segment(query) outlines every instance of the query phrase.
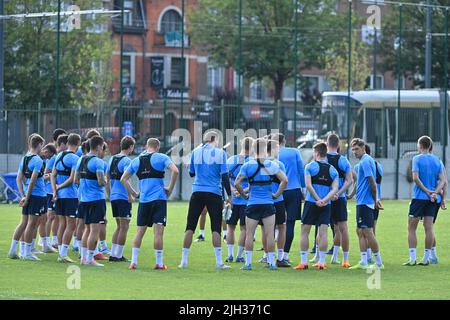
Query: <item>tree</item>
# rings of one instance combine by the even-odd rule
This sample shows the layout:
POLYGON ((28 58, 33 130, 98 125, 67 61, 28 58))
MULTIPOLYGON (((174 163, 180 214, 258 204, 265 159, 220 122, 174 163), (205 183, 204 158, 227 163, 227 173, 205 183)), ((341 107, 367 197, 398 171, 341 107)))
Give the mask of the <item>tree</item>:
MULTIPOLYGON (((339 43, 333 51, 335 51, 327 57, 326 68, 327 79, 333 90, 338 91, 347 90, 348 86, 348 39, 344 38, 341 43, 339 43)), ((366 86, 366 82, 371 73, 371 70, 369 64, 369 58, 370 54, 367 45, 357 39, 358 33, 355 31, 352 36, 351 79, 351 89, 355 91, 360 90, 364 90, 366 86)))
MULTIPOLYGON (((56 55, 56 27, 57 17, 50 18, 27 18, 19 20, 6 20, 5 25, 5 101, 7 107, 19 109, 29 109, 36 108, 39 102, 44 107, 54 107, 55 95, 56 55)), ((113 45, 108 32, 94 32, 95 27, 105 22, 108 17, 100 17, 82 16, 81 29, 65 32, 66 18, 61 18, 61 34, 60 91, 60 106, 66 106, 79 105, 83 107, 89 107, 95 104, 98 99, 104 98, 109 94, 112 82, 112 74, 109 66, 113 50, 113 45), (102 65, 102 68, 97 68, 93 65, 102 65)), ((38 12, 57 12, 57 1, 12 0, 7 3, 5 10, 6 14, 14 14, 38 12)), ((80 0, 72 2, 83 10, 103 7, 101 0, 80 0)))
MULTIPOLYGON (((403 6, 403 20, 401 67, 402 75, 412 79, 415 86, 423 88, 425 84, 424 78, 425 72, 426 17, 427 13, 427 8, 423 7, 409 6, 403 6)), ((397 54, 399 31, 399 6, 391 6, 391 10, 382 20, 382 25, 381 54, 382 60, 381 67, 383 71, 393 71, 395 75, 397 71, 397 54)), ((432 68, 431 73, 432 87, 444 87, 444 61, 450 59, 450 56, 445 57, 445 36, 437 36, 432 38, 432 68)), ((433 14, 432 33, 445 34, 445 9, 433 9, 433 14)), ((448 5, 448 0, 435 0, 432 4, 439 5, 448 5)))
POLYGON ((300 63, 296 67, 294 46, 295 38, 295 1, 260 0, 256 1, 243 1, 242 36, 242 59, 240 65, 238 60, 239 32, 239 0, 199 0, 196 8, 188 13, 191 23, 188 30, 192 36, 194 46, 204 48, 214 62, 221 66, 232 67, 236 70, 240 71, 246 79, 258 79, 269 78, 273 83, 275 101, 281 100, 284 82, 295 75, 296 68, 305 69, 312 66, 323 67, 325 62, 323 55, 332 44, 341 38, 335 31, 344 28, 345 16, 335 14, 336 2, 332 0, 317 1, 313 0, 298 1, 301 5, 298 25, 299 29, 298 36, 300 63))

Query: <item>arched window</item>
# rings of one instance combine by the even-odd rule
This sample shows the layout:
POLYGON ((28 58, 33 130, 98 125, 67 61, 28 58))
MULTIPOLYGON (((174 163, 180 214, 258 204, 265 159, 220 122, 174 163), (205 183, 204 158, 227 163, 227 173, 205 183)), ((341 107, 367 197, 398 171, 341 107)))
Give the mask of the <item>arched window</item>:
POLYGON ((181 32, 182 21, 181 20, 181 15, 176 11, 172 9, 164 13, 164 14, 161 21, 161 31, 162 33, 173 32, 181 32))

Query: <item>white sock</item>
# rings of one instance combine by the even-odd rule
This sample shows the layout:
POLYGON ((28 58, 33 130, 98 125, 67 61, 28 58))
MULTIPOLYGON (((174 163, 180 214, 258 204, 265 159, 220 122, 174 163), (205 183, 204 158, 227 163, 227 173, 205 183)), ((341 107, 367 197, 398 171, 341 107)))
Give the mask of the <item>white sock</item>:
POLYGON ((62 258, 66 257, 68 253, 69 245, 63 244, 62 246, 61 244, 60 257, 62 258))
POLYGON ((93 261, 94 257, 94 250, 87 250, 87 259, 86 257, 87 262, 89 262, 93 261))
POLYGON ((433 259, 437 259, 437 254, 436 247, 432 247, 431 252, 431 258, 433 259))
POLYGON ((301 264, 307 264, 308 262, 308 251, 301 251, 301 264))
POLYGON ((94 256, 98 254, 99 254, 99 250, 97 245, 96 244, 94 251, 94 256))
POLYGON ((223 264, 222 255, 222 249, 221 247, 218 247, 214 248, 216 259, 216 264, 220 266, 221 265, 223 264))
POLYGON ((416 248, 409 248, 410 260, 412 262, 416 261, 417 257, 416 256, 416 248))
POLYGON ((21 241, 19 243, 19 255, 23 257, 25 256, 25 242, 21 241))
POLYGON ((81 260, 82 260, 86 261, 87 259, 87 248, 81 246, 80 253, 81 251, 81 260))
POLYGON ((117 244, 113 243, 112 242, 111 249, 111 257, 117 257, 118 259, 117 252, 116 254, 117 250, 117 244))
POLYGON ((326 251, 319 251, 319 263, 321 264, 325 264, 326 251))
POLYGON ((349 252, 343 252, 343 257, 344 261, 347 261, 348 263, 349 259, 349 252))
POLYGON ((237 254, 237 258, 241 258, 244 251, 244 247, 242 246, 238 246, 237 254))
POLYGON ((341 246, 333 246, 333 248, 332 261, 336 261, 338 258, 340 247, 341 246))
POLYGON ((25 256, 27 256, 27 257, 31 255, 31 248, 32 244, 30 243, 25 243, 25 256))
POLYGON ((163 250, 155 250, 155 253, 156 263, 159 267, 163 266, 163 250))
POLYGON ((275 252, 270 252, 267 254, 268 258, 268 264, 271 266, 275 266, 275 252))
POLYGON ((18 242, 18 241, 13 239, 11 243, 10 249, 8 253, 8 255, 12 255, 16 253, 18 242))
POLYGON ((75 238, 74 237, 73 244, 73 248, 79 248, 79 240, 78 240, 75 238))
POLYGON ((285 260, 289 260, 289 252, 284 252, 284 256, 283 259, 285 260))
POLYGON ((53 236, 52 239, 52 246, 57 246, 58 244, 58 240, 57 236, 53 236))
POLYGON ((367 251, 359 253, 361 254, 361 262, 360 260, 361 265, 366 265, 368 264, 367 255, 367 251))
POLYGON ((369 260, 372 256, 372 252, 371 248, 368 248, 367 251, 367 256, 369 260))
POLYGON ((278 261, 282 261, 284 256, 284 249, 278 249, 278 253, 277 258, 278 261))
POLYGON ((32 238, 31 246, 31 250, 35 250, 35 239, 36 241, 35 237, 33 240, 32 238))
POLYGON ((252 253, 254 252, 250 251, 245 251, 246 258, 245 265, 248 266, 252 264, 252 253))
POLYGON ((44 246, 48 248, 51 246, 50 239, 51 241, 50 237, 45 237, 44 240, 44 246))
POLYGON ((124 246, 118 245, 117 244, 116 251, 116 257, 118 258, 122 258, 123 256, 124 246))
POLYGON ((200 236, 204 237, 205 235, 205 230, 203 229, 201 229, 199 230, 200 236))
POLYGON ((228 256, 233 257, 234 255, 233 256, 234 251, 233 253, 234 249, 234 245, 233 244, 229 244, 228 246, 227 244, 228 250, 228 256))
POLYGON ((135 248, 134 246, 132 249, 132 263, 137 265, 138 261, 139 252, 140 248, 135 248))
POLYGON ((425 248, 424 253, 423 261, 429 261, 431 252, 431 249, 426 249, 425 248))
POLYGON ((376 259, 376 264, 377 266, 381 266, 382 264, 381 256, 380 252, 376 252, 375 254, 374 252, 374 255, 376 259))
POLYGON ((278 229, 275 229, 275 233, 274 238, 276 242, 278 237, 279 232, 278 229))
POLYGON ((49 246, 49 242, 48 237, 44 237, 40 239, 42 240, 41 246, 44 250, 48 248, 49 246))
POLYGON ((108 249, 107 245, 106 240, 102 240, 101 242, 100 240, 100 249, 103 251, 108 249))
POLYGON ((188 261, 189 252, 189 248, 183 248, 182 251, 182 257, 181 264, 183 265, 187 265, 188 261))

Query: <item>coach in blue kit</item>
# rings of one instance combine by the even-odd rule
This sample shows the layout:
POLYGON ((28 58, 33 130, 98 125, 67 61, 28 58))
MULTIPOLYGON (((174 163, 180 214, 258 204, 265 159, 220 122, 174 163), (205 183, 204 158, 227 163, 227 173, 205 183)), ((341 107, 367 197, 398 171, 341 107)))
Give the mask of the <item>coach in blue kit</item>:
POLYGON ((374 213, 375 209, 383 209, 378 196, 376 181, 376 166, 372 157, 365 153, 365 142, 361 139, 356 138, 351 141, 350 145, 354 155, 359 161, 357 172, 356 203, 357 232, 359 239, 361 260, 358 264, 348 269, 368 269, 368 259, 367 252, 368 246, 371 248, 376 259, 376 266, 381 269, 385 269, 382 262, 378 244, 375 234, 373 233, 374 221, 374 213))
POLYGON ((412 266, 416 265, 416 254, 417 240, 416 231, 418 223, 422 218, 425 231, 425 249, 423 258, 419 265, 428 266, 434 240, 433 222, 438 208, 441 201, 441 193, 445 185, 446 177, 440 159, 430 152, 432 141, 430 137, 424 135, 418 139, 417 146, 419 154, 414 157, 412 163, 412 167, 413 179, 415 183, 413 191, 413 196, 409 210, 408 237, 410 260, 403 265, 412 266))
POLYGON ((84 208, 84 218, 85 228, 82 239, 81 256, 81 265, 101 267, 104 265, 97 263, 94 259, 94 252, 99 238, 100 228, 100 224, 105 224, 106 218, 106 202, 105 198, 106 175, 105 164, 102 159, 105 151, 105 143, 103 138, 99 136, 94 136, 89 141, 90 152, 86 155, 80 158, 77 164, 75 180, 79 182, 80 193, 84 208))
POLYGON ((81 143, 81 137, 77 134, 72 134, 68 135, 67 142, 68 149, 62 152, 57 155, 53 169, 51 178, 53 193, 53 199, 56 200, 56 213, 61 217, 59 226, 58 235, 61 240, 60 244, 58 261, 66 263, 74 263, 67 255, 69 246, 76 227, 76 215, 78 207, 78 189, 75 183, 75 176, 76 166, 79 158, 75 153, 81 143))
POLYGON ((271 135, 271 139, 278 141, 280 144, 279 160, 284 164, 288 181, 288 185, 286 189, 283 193, 283 196, 287 214, 286 229, 286 240, 284 250, 284 261, 290 265, 289 254, 293 239, 294 239, 294 234, 295 224, 297 220, 301 220, 301 203, 303 199, 302 188, 305 188, 304 166, 299 149, 286 147, 286 143, 285 136, 280 133, 271 135))
POLYGON ((163 262, 163 234, 167 219, 167 199, 171 194, 175 185, 178 175, 178 169, 172 161, 167 155, 159 153, 160 143, 158 139, 151 138, 147 140, 146 151, 133 160, 125 170, 125 172, 120 180, 127 190, 129 200, 139 195, 139 204, 137 222, 138 229, 134 240, 132 252, 132 260, 129 269, 133 270, 137 268, 138 258, 139 252, 143 238, 148 227, 153 227, 154 231, 154 246, 156 262, 154 269, 159 270, 166 270, 167 266, 163 262), (139 180, 139 194, 129 185, 129 180, 133 174, 136 174, 139 180), (171 171, 172 174, 169 187, 164 187, 164 178, 166 169, 171 171))
POLYGON ((222 212, 223 205, 222 198, 222 186, 224 187, 228 196, 228 201, 231 206, 231 190, 227 166, 227 156, 225 151, 219 148, 219 136, 217 132, 213 131, 209 131, 204 134, 202 146, 193 150, 191 157, 189 171, 190 176, 195 178, 192 187, 192 193, 189 204, 186 229, 184 239, 182 253, 182 259, 179 268, 187 268, 189 250, 192 243, 192 238, 194 233, 200 216, 205 206, 210 216, 213 243, 216 259, 216 269, 226 269, 231 268, 224 264, 222 259, 221 238, 222 212))

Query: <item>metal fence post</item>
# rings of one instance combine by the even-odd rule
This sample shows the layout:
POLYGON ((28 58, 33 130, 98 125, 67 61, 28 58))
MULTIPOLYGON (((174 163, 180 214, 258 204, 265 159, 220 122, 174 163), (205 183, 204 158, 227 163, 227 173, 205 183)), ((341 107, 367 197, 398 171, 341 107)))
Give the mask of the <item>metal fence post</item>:
POLYGON ((347 146, 346 150, 347 158, 349 158, 350 154, 350 131, 351 109, 350 102, 352 83, 351 85, 352 77, 352 0, 349 0, 348 23, 349 42, 348 45, 348 82, 347 113, 347 146))
POLYGON ((449 8, 446 8, 445 25, 445 53, 444 58, 445 56, 444 65, 444 126, 443 147, 443 161, 444 167, 446 164, 446 151, 448 140, 448 56, 449 52, 448 47, 448 43, 449 21, 449 8))
POLYGON ((220 106, 221 106, 220 111, 220 129, 224 137, 225 137, 225 129, 226 131, 225 124, 225 108, 224 99, 221 99, 220 106))
POLYGON ((298 83, 298 66, 299 62, 298 41, 298 25, 299 19, 298 15, 299 7, 299 1, 295 0, 295 26, 294 53, 294 69, 295 67, 294 74, 294 144, 296 144, 297 138, 297 113, 298 101, 297 97, 298 83))
POLYGON ((402 16, 403 10, 402 4, 399 4, 399 32, 397 54, 397 70, 398 92, 397 106, 396 123, 396 146, 397 150, 396 155, 396 172, 395 177, 396 175, 395 186, 395 199, 399 199, 399 171, 400 149, 400 117, 401 95, 401 74, 402 70, 401 65, 402 44, 403 38, 402 30, 403 26, 402 16))
POLYGON ((56 116, 55 127, 58 128, 59 126, 59 107, 60 85, 60 49, 61 27, 61 0, 58 0, 58 5, 57 26, 57 47, 56 68, 56 77, 55 100, 56 116))

